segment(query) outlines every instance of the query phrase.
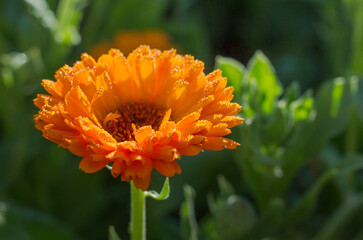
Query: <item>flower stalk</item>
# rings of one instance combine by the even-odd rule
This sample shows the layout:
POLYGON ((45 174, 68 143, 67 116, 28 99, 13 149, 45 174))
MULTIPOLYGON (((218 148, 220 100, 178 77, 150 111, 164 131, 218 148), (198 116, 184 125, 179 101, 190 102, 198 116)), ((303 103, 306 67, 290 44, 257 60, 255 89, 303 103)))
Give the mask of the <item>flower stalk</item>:
POLYGON ((146 217, 145 210, 145 196, 143 191, 139 189, 136 188, 132 180, 130 184, 131 190, 131 219, 130 230, 131 240, 146 240, 146 230, 145 221, 146 217))

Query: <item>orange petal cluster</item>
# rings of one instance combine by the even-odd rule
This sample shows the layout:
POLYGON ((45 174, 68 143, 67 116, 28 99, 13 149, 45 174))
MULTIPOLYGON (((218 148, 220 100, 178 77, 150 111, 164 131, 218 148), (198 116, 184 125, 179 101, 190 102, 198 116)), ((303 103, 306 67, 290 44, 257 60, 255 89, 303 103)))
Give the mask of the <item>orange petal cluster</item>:
POLYGON ((55 75, 56 81, 43 80, 42 85, 49 94, 39 94, 33 103, 41 110, 34 117, 36 128, 42 131, 44 137, 68 149, 74 154, 83 157, 79 165, 82 170, 89 173, 95 172, 103 168, 108 164, 112 165, 111 174, 115 177, 120 176, 123 181, 133 180, 136 187, 143 190, 147 189, 150 183, 152 169, 156 169, 162 175, 170 177, 182 171, 177 161, 181 155, 193 156, 204 150, 221 150, 225 148, 232 149, 240 144, 223 137, 231 132, 231 128, 243 122, 242 118, 235 116, 242 108, 236 103, 231 103, 233 96, 233 87, 226 87, 227 79, 222 77, 220 69, 205 76, 203 62, 196 60, 190 55, 178 55, 175 50, 162 51, 141 45, 126 57, 118 50, 112 49, 96 61, 89 55, 83 54, 80 61, 76 62, 73 67, 66 65, 59 69, 55 75), (124 106, 134 106, 135 113, 130 119, 127 113, 121 114, 120 110, 124 106), (119 134, 127 132, 129 137, 123 141, 115 135, 119 126, 124 128, 119 134), (151 116, 143 116, 157 113, 161 116, 157 121, 151 116), (110 120, 115 126, 112 131, 108 129, 110 120), (138 106, 152 110, 140 112, 138 106), (153 125, 148 125, 148 121, 153 121, 153 125))

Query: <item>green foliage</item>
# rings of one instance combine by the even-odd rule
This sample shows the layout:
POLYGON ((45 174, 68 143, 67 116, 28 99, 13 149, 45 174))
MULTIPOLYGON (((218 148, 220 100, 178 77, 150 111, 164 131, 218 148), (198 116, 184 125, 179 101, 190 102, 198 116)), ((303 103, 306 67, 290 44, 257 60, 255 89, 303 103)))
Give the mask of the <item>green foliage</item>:
POLYGON ((160 193, 156 193, 158 192, 151 190, 153 191, 145 191, 144 193, 146 197, 150 197, 156 200, 164 200, 168 199, 170 193, 169 178, 166 178, 162 189, 160 193))
MULTIPOLYGON (((357 133, 361 132, 362 119, 358 106, 363 105, 361 101, 363 81, 355 76, 347 78, 337 78, 323 84, 314 96, 311 90, 301 94, 298 83, 292 83, 285 91, 278 81, 271 64, 261 52, 257 52, 245 69, 241 64, 239 71, 243 71, 242 88, 240 99, 243 107, 242 116, 246 119, 245 124, 240 126, 240 132, 239 136, 242 147, 235 155, 235 159, 243 175, 243 179, 256 203, 259 214, 253 228, 245 235, 246 239, 268 237, 275 237, 279 239, 292 238, 313 238, 313 232, 318 230, 321 225, 311 226, 304 226, 310 231, 304 232, 299 232, 300 227, 309 220, 321 215, 317 206, 329 200, 329 196, 323 199, 319 199, 320 194, 333 184, 338 184, 341 192, 335 193, 342 197, 341 207, 319 232, 316 239, 331 239, 343 230, 347 221, 353 221, 355 211, 362 208, 359 189, 352 182, 357 176, 358 171, 362 170, 362 155, 357 152, 362 147, 359 143, 359 137, 357 133), (326 166, 317 162, 319 155, 323 153, 331 140, 343 135, 349 143, 339 150, 341 155, 345 153, 345 157, 335 157, 335 162, 326 166), (314 167, 317 172, 303 193, 299 192, 292 188, 293 183, 301 179, 301 174, 314 174, 314 167), (299 198, 291 199, 297 193, 299 198)), ((241 80, 240 76, 226 73, 232 85, 241 80)), ((224 69, 236 68, 237 64, 224 61, 224 69)), ((228 237, 219 235, 216 239, 228 239, 228 237)), ((352 230, 344 232, 348 234, 358 233, 352 230)), ((229 197, 233 197, 234 193, 230 191, 229 197)), ((212 212, 216 211, 214 206, 212 212)))
POLYGON ((10 204, 5 202, 0 202, 0 239, 37 239, 41 240, 52 239, 60 240, 63 239, 75 240, 80 239, 76 234, 66 227, 47 214, 37 211, 33 209, 21 207, 14 204, 10 204))
POLYGON ((182 233, 184 239, 195 240, 199 239, 198 238, 198 226, 197 221, 195 215, 194 199, 196 194, 194 189, 191 186, 187 185, 184 188, 185 200, 182 204, 180 210, 181 221, 182 233))
POLYGON ((258 110, 258 112, 262 111, 262 113, 267 114, 271 113, 273 110, 273 106, 277 98, 281 93, 280 83, 278 82, 271 64, 267 58, 263 53, 258 51, 249 62, 247 70, 248 79, 246 87, 250 89, 249 102, 254 104, 250 107, 258 110))
POLYGON ((111 39, 118 30, 162 29, 168 33, 180 53, 190 54, 204 61, 207 69, 211 69, 213 54, 222 54, 230 57, 217 57, 215 67, 221 69, 230 86, 234 87, 234 100, 242 105, 243 124, 233 129, 232 138, 241 143, 241 147, 233 151, 207 152, 192 158, 183 157, 180 163, 184 173, 165 181, 160 177, 153 178, 150 189, 162 189, 160 193, 148 190, 147 195, 160 201, 147 201, 148 239, 224 239, 363 239, 361 212, 363 208, 362 192, 363 148, 363 50, 363 4, 361 0, 303 1, 240 1, 146 0, 101 1, 91 0, 15 0, 0 2, 0 239, 105 239, 108 231, 109 239, 128 239, 127 227, 129 220, 129 186, 111 177, 107 170, 94 174, 85 174, 78 170, 79 159, 43 138, 33 125, 32 117, 37 111, 32 102, 37 93, 42 93, 40 82, 43 78, 52 79, 55 71, 65 64, 71 64, 98 42, 111 39), (246 60, 257 49, 263 49, 271 60, 258 50, 245 66, 233 58, 246 60))
MULTIPOLYGON (((217 240, 218 239, 242 239, 254 226, 256 219, 256 213, 254 207, 247 199, 235 194, 235 191, 231 184, 222 176, 218 176, 218 183, 220 191, 220 194, 214 199, 213 195, 209 195, 208 201, 211 215, 202 221, 201 230, 204 230, 199 235, 200 238, 205 239, 217 240)), ((194 207, 195 190, 189 186, 185 186, 185 197, 186 199, 181 208, 181 219, 184 224, 190 227, 183 228, 184 235, 184 239, 196 239, 197 233, 199 230, 198 224, 195 222, 194 207)))

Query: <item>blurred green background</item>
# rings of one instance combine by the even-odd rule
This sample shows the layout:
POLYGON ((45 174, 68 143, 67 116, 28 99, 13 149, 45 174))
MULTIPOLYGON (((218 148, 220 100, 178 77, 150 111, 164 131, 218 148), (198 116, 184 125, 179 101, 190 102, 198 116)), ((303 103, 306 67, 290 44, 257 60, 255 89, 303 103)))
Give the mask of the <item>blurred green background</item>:
MULTIPOLYGON (((44 92, 40 84, 41 79, 54 79, 54 72, 65 64, 73 65, 83 52, 89 52, 98 44, 113 41, 118 32, 143 31, 158 29, 167 35, 171 44, 184 54, 191 54, 206 63, 206 73, 220 67, 235 90, 235 100, 243 106, 241 114, 246 120, 244 124, 233 129, 232 137, 243 145, 234 151, 206 152, 194 157, 182 157, 181 164, 183 173, 170 179, 171 191, 169 199, 162 201, 147 199, 147 239, 231 239, 363 239, 363 81, 363 2, 359 0, 235 0, 122 0, 118 1, 72 0, 0 0, 0 231, 0 239, 10 240, 77 239, 108 239, 109 226, 113 225, 121 239, 128 239, 129 204, 129 185, 115 178, 105 169, 94 174, 86 174, 78 169, 79 158, 42 137, 34 127, 32 116, 38 112, 32 101, 37 93, 44 92)), ((149 189, 160 190, 164 179, 155 173, 149 189)))

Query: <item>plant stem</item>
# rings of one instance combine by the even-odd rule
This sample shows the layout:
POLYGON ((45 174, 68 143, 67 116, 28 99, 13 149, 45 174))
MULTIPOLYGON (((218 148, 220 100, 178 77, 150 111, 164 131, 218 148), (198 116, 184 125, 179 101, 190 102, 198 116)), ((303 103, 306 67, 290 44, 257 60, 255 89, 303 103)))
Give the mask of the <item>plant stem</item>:
POLYGON ((131 240, 146 240, 145 211, 145 196, 143 191, 135 187, 132 181, 130 182, 131 192, 131 223, 130 230, 131 240))

